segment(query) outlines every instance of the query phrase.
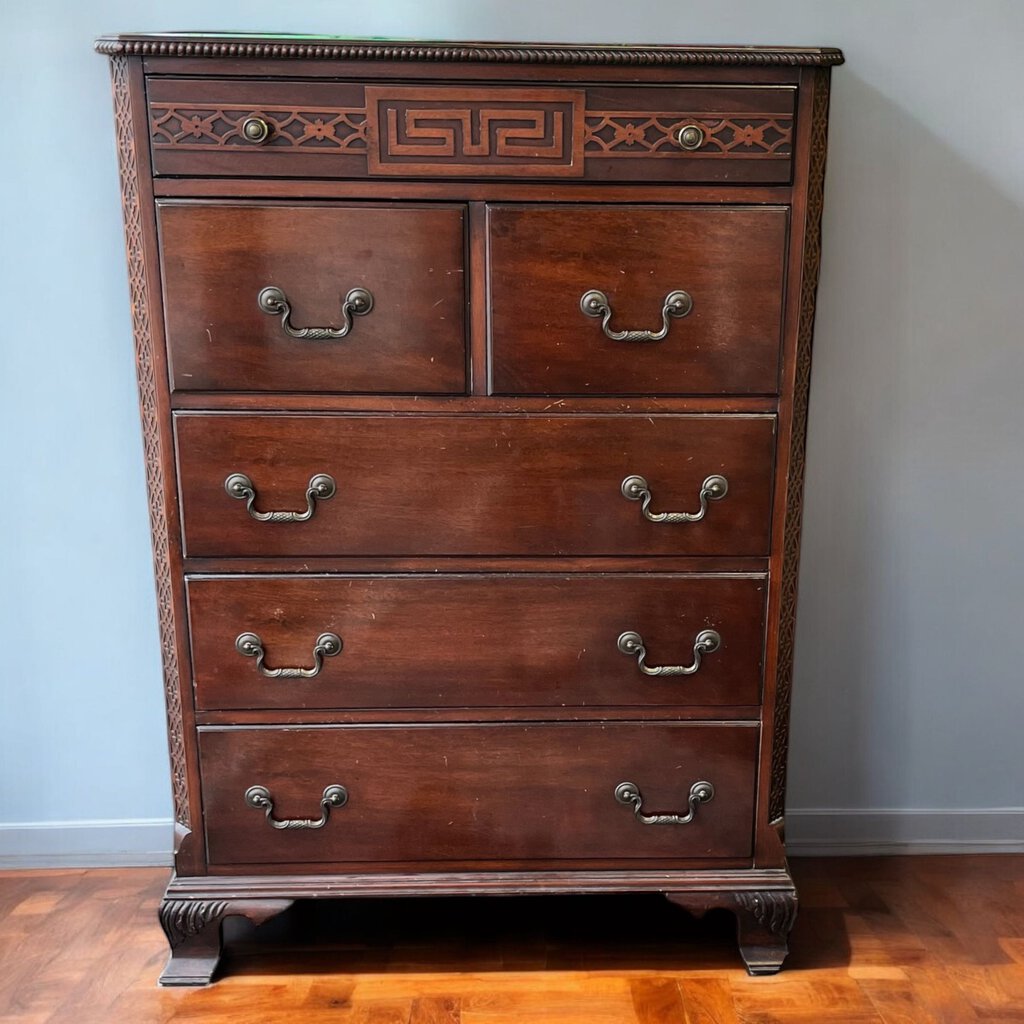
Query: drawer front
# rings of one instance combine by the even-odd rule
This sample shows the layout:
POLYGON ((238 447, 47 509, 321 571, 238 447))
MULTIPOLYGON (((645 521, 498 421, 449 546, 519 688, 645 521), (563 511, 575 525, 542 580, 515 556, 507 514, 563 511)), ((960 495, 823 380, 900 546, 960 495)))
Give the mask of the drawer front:
POLYGON ((669 182, 787 183, 791 178, 795 86, 678 86, 672 87, 529 85, 428 85, 150 78, 148 83, 149 125, 154 171, 158 175, 457 178, 491 177, 669 182))
POLYGON ((502 394, 773 394, 778 392, 788 212, 783 208, 636 207, 607 205, 550 207, 498 206, 489 208, 492 392, 502 394), (584 296, 600 292, 604 302, 585 312, 584 296), (625 332, 648 332, 642 336, 618 337, 625 332))
POLYGON ((163 202, 158 205, 165 313, 173 388, 182 390, 460 393, 466 388, 464 237, 463 208, 458 206, 404 206, 163 202))
POLYGON ((194 685, 200 709, 325 708, 573 707, 663 705, 752 705, 760 702, 766 579, 651 574, 595 576, 516 575, 190 578, 188 584, 194 685), (639 634, 644 654, 642 663, 634 641, 618 639, 626 633, 639 634))
POLYGON ((589 177, 607 180, 643 179, 653 181, 787 184, 791 176, 792 146, 796 89, 790 86, 762 87, 729 87, 678 86, 663 88, 592 87, 588 89, 584 149, 589 177))
POLYGON ((571 724, 200 729, 199 740, 204 808, 210 864, 227 864, 484 861, 742 857, 750 855, 758 728, 754 725, 655 723, 571 724), (689 814, 693 784, 710 782, 714 796, 705 803, 694 797, 694 816, 688 824, 643 824, 635 815, 635 803, 620 802, 615 793, 622 783, 633 783, 641 795, 640 814, 689 814), (268 820, 314 822, 323 820, 322 803, 330 786, 343 786, 348 800, 329 805, 323 827, 273 828, 268 820))
POLYGON ((762 556, 768 553, 775 419, 771 416, 310 415, 177 414, 176 433, 186 555, 194 557, 377 555, 530 555, 705 554, 762 556), (669 512, 700 517, 698 521, 649 521, 669 512))

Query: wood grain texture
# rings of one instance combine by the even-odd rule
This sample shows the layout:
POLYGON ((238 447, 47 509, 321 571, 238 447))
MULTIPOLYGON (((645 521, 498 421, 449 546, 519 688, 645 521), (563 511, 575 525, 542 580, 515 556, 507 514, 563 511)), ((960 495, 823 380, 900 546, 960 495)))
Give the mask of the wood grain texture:
MULTIPOLYGON (((409 81, 410 66, 400 60, 325 60, 294 58, 287 60, 239 56, 219 58, 215 65, 204 57, 143 55, 141 61, 147 74, 153 76, 226 76, 253 79, 335 81, 409 81)), ((500 65, 495 63, 464 64, 455 69, 451 64, 422 62, 415 67, 415 81, 449 83, 453 81, 500 83, 520 82, 551 83, 553 70, 543 65, 524 62, 500 65)), ((656 65, 606 65, 597 77, 593 68, 583 64, 562 64, 557 69, 558 83, 577 82, 593 84, 596 80, 626 84, 666 84, 666 71, 656 65)), ((772 66, 721 65, 713 73, 715 83, 758 86, 798 84, 801 66, 780 64, 772 66)), ((707 68, 694 64, 674 67, 668 80, 674 84, 707 84, 712 77, 707 68)))
POLYGON ((486 873, 470 869, 449 871, 438 869, 426 875, 393 864, 386 872, 374 863, 354 873, 337 873, 331 865, 304 865, 301 873, 245 873, 245 866, 229 867, 207 876, 173 877, 167 887, 168 898, 201 900, 232 899, 245 892, 255 899, 284 899, 374 897, 402 897, 412 895, 498 896, 648 893, 701 896, 707 906, 717 899, 734 910, 738 894, 771 891, 793 892, 794 883, 787 869, 750 869, 749 860, 724 858, 664 865, 646 858, 620 870, 608 871, 598 862, 524 868, 498 864, 486 873))
POLYGON ((574 417, 213 416, 177 414, 176 429, 186 550, 189 556, 467 555, 668 554, 761 555, 767 553, 774 433, 773 417, 574 417), (318 504, 314 516, 302 523, 258 523, 225 491, 224 482, 233 473, 246 473, 257 489, 257 510, 302 510, 309 481, 316 474, 329 474, 337 482, 337 495, 318 504), (709 474, 723 474, 730 485, 725 498, 711 502, 701 522, 669 524, 645 521, 639 502, 622 497, 621 484, 627 475, 643 474, 654 494, 653 511, 697 511, 703 482, 709 474))
POLYGON ((643 574, 630 576, 590 575, 365 576, 192 578, 187 582, 197 708, 436 708, 648 706, 671 705, 756 705, 760 699, 765 580, 643 574), (255 632, 264 643, 267 667, 311 667, 316 637, 328 631, 341 637, 341 654, 324 658, 319 675, 309 679, 265 678, 252 660, 235 651, 235 638, 242 632, 255 632), (695 636, 709 628, 722 636, 721 648, 704 656, 695 674, 655 677, 643 675, 635 657, 620 653, 615 641, 624 630, 639 631, 647 648, 647 665, 693 665, 695 636))
POLYGON ((475 356, 483 372, 473 385, 481 390, 472 396, 312 394, 278 394, 262 392, 210 393, 175 392, 170 398, 173 410, 275 412, 468 413, 568 413, 611 414, 622 413, 645 414, 664 413, 695 414, 737 413, 747 415, 777 412, 779 400, 774 396, 589 396, 498 396, 484 394, 486 367, 486 331, 478 345, 474 336, 475 356))
POLYGON ((730 915, 713 913, 697 921, 654 895, 449 900, 443 908, 429 900, 303 902, 258 930, 229 920, 225 963, 218 984, 199 990, 157 989, 153 980, 167 952, 156 915, 167 873, 156 869, 0 873, 0 1019, 41 1024, 232 1022, 440 1022, 485 1021, 490 1024, 571 1020, 586 1024, 791 1024, 974 1024, 1018 1021, 1024 1014, 1024 966, 1017 906, 1024 881, 1024 856, 794 859, 803 899, 787 972, 774 979, 749 979, 737 958, 730 915))
POLYGON ((464 212, 462 207, 292 204, 220 204, 159 202, 162 265, 172 386, 180 390, 457 393, 466 389, 464 212), (350 288, 369 290, 374 306, 364 315, 353 317, 346 337, 322 340, 289 337, 279 316, 265 313, 256 298, 268 285, 281 289, 288 299, 292 328, 342 327, 342 307, 350 288))
POLYGON ((560 722, 661 721, 665 720, 758 722, 761 716, 760 705, 688 705, 668 702, 659 705, 534 707, 519 706, 505 707, 342 709, 318 708, 308 709, 236 709, 200 711, 196 714, 197 725, 249 725, 262 726, 372 724, 433 724, 500 722, 560 722))
POLYGON ((772 394, 777 392, 787 214, 782 208, 678 208, 600 206, 494 206, 489 209, 489 257, 493 391, 499 394, 603 395, 746 394, 772 394), (659 341, 635 342, 608 339, 599 319, 583 314, 580 297, 594 288, 606 294, 613 313, 608 330, 661 330, 666 295, 681 288, 690 294, 694 307, 685 317, 670 319, 667 336, 659 341))
POLYGON ((206 832, 211 864, 267 864, 336 863, 340 869, 360 862, 405 861, 443 869, 446 863, 533 861, 741 857, 749 854, 757 728, 751 724, 614 723, 586 724, 312 727, 282 729, 204 728, 200 730, 206 832), (641 789, 646 814, 686 814, 691 785, 703 779, 714 785, 714 799, 698 807, 691 823, 683 825, 644 825, 613 795, 620 782, 631 781, 641 789), (247 806, 244 793, 257 784, 271 791, 276 819, 320 819, 320 796, 329 785, 343 785, 348 791, 348 803, 331 811, 326 826, 316 829, 273 829, 260 809, 247 806))
MULTIPOLYGON (((460 557, 456 560, 443 556, 377 558, 364 556, 321 557, 317 559, 318 570, 332 573, 489 573, 531 572, 548 573, 577 572, 643 572, 652 568, 646 556, 597 556, 524 557, 518 556, 460 557)), ((309 573, 308 560, 294 557, 253 556, 245 558, 196 557, 186 561, 187 570, 193 574, 254 573, 309 573)), ((658 572, 760 574, 768 570, 768 558, 763 556, 705 558, 700 556, 665 556, 659 558, 656 568, 658 572)))
POLYGON ((469 299, 468 334, 469 344, 469 391, 472 398, 460 397, 460 408, 465 409, 465 402, 480 401, 484 407, 490 404, 486 397, 489 389, 489 371, 488 333, 489 305, 486 266, 487 224, 487 205, 480 202, 469 202, 467 206, 467 225, 469 262, 467 287, 469 299))
MULTIPOLYGON (((362 200, 398 199, 491 202, 549 202, 553 196, 551 183, 508 180, 446 182, 442 180, 408 181, 397 179, 363 180, 354 179, 224 178, 180 178, 163 177, 153 180, 154 193, 159 197, 216 197, 362 200)), ((715 204, 726 202, 779 205, 788 203, 791 192, 789 186, 761 185, 640 184, 632 181, 602 182, 596 196, 593 183, 566 180, 558 182, 558 196, 568 202, 593 202, 596 197, 610 202, 715 204)))

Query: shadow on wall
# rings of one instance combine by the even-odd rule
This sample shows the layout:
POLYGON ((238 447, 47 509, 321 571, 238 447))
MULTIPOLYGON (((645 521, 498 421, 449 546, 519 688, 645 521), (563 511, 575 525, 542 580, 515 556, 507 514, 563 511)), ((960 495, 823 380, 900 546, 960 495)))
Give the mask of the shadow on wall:
POLYGON ((1024 211, 983 172, 846 66, 834 75, 826 192, 824 249, 814 356, 798 621, 789 798, 798 823, 788 834, 799 840, 799 809, 1007 807, 1020 804, 1024 778, 1017 723, 1024 717, 1024 688, 1020 684, 1024 579, 1019 560, 1021 510, 1024 506, 1024 406, 1019 395, 1024 376, 1022 254, 1024 211))

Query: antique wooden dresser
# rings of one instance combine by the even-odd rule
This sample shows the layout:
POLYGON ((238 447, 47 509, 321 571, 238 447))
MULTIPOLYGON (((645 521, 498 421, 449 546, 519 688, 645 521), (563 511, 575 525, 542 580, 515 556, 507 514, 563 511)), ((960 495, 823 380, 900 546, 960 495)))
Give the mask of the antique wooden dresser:
POLYGON ((843 61, 838 50, 407 43, 276 37, 112 36, 97 42, 111 63, 163 655, 176 825, 176 868, 159 915, 172 949, 164 984, 204 984, 217 966, 222 919, 237 914, 260 923, 304 897, 656 891, 695 914, 720 906, 737 914, 740 952, 752 974, 779 970, 798 906, 782 838, 807 399, 819 257, 830 67, 843 61))

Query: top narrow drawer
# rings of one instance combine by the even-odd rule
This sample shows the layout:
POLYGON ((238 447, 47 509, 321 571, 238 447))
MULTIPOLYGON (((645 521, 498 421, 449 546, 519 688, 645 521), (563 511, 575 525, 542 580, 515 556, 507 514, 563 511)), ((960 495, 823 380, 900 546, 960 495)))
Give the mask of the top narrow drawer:
POLYGON ((787 183, 790 179, 796 89, 792 86, 689 85, 673 86, 421 85, 332 82, 152 78, 147 82, 149 126, 154 171, 156 175, 354 178, 455 178, 568 179, 657 182, 787 183))

